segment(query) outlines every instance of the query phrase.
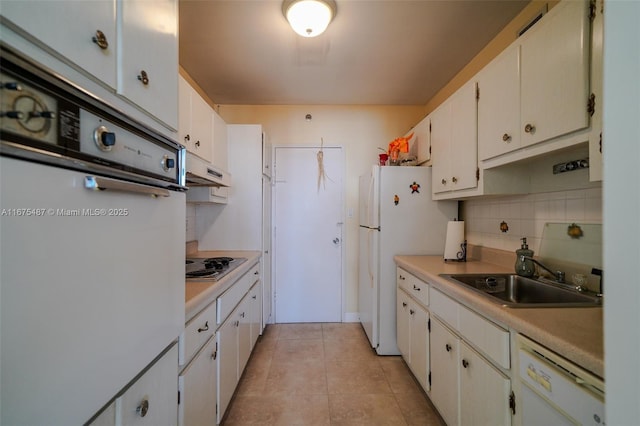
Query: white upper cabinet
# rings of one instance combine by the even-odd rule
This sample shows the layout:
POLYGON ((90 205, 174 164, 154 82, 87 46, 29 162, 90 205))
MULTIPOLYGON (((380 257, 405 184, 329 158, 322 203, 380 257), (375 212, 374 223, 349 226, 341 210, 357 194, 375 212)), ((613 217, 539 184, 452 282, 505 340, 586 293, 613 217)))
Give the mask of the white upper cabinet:
POLYGON ((170 128, 176 130, 178 126, 177 98, 178 94, 178 49, 177 32, 178 28, 177 11, 178 5, 176 0, 151 1, 141 0, 129 0, 118 3, 121 22, 119 38, 120 63, 118 69, 118 93, 125 97, 160 120, 170 128))
POLYGON ((179 142, 183 144, 188 151, 211 163, 213 155, 213 128, 214 124, 213 120, 212 109, 208 104, 189 84, 182 76, 179 76, 178 111, 179 122, 178 135, 179 142))
POLYGON ((178 22, 177 0, 150 1, 142 0, 99 0, 85 1, 69 0, 47 1, 26 0, 2 2, 2 16, 8 19, 7 25, 20 34, 53 52, 60 59, 107 88, 172 131, 177 130, 178 52, 177 36, 178 22))
POLYGON ((477 110, 475 81, 469 81, 448 99, 435 111, 431 115, 431 137, 433 172, 433 195, 478 187, 476 174, 478 165, 477 150, 477 110))
POLYGON ((194 151, 191 139, 191 101, 192 89, 188 82, 180 75, 178 77, 178 142, 184 145, 190 153, 194 151))
POLYGON ((589 93, 589 56, 590 36, 588 2, 584 1, 562 1, 521 37, 521 133, 523 146, 530 145, 588 127, 589 119, 587 108, 589 93))
POLYGON ((418 164, 422 164, 428 162, 431 158, 431 145, 430 122, 430 117, 427 116, 416 125, 412 131, 414 134, 414 143, 417 147, 416 151, 418 164))
POLYGON ((116 9, 115 0, 79 1, 75 0, 53 1, 40 1, 25 0, 2 2, 1 14, 15 25, 9 25, 22 33, 27 33, 36 39, 39 44, 47 46, 63 58, 84 70, 95 79, 114 89, 116 85, 116 9))
POLYGON ((520 63, 520 46, 516 44, 509 47, 496 58, 479 73, 477 77, 479 89, 478 110, 478 147, 480 160, 491 158, 520 148, 520 63))

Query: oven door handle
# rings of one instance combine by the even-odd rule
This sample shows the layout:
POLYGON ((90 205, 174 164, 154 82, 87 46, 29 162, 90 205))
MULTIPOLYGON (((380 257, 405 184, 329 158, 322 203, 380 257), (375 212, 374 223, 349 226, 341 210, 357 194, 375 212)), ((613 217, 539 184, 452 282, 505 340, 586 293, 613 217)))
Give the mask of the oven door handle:
POLYGON ((95 176, 85 176, 84 183, 84 188, 92 190, 110 190, 121 191, 140 194, 149 195, 156 197, 160 196, 165 197, 169 197, 170 193, 168 190, 141 184, 95 176))

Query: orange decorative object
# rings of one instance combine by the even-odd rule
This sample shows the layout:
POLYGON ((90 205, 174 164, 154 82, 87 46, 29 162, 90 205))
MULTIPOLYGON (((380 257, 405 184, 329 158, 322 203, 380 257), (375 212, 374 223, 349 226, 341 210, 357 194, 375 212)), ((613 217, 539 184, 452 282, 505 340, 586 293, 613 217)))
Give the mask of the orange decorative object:
MULTIPOLYGON (((398 152, 409 153, 409 140, 413 137, 414 133, 412 132, 411 134, 405 137, 396 138, 396 139, 389 143, 388 150, 389 155, 393 158, 393 153, 398 152)), ((397 159, 397 153, 396 156, 397 159)))

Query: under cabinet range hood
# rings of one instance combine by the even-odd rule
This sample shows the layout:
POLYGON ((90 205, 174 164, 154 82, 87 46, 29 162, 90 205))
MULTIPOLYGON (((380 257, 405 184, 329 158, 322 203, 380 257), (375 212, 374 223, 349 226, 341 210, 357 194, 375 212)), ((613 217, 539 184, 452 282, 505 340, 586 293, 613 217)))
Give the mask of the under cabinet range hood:
POLYGON ((186 160, 186 185, 190 187, 195 186, 220 187, 231 187, 231 175, 227 172, 220 169, 214 166, 202 159, 187 151, 186 160))

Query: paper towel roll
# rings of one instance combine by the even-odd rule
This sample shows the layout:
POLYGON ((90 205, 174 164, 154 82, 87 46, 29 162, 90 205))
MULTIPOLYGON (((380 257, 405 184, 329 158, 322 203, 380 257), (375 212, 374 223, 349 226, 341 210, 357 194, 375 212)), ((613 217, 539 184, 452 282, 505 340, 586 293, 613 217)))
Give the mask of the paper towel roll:
POLYGON ((444 260, 458 260, 458 252, 462 252, 461 246, 464 242, 464 221, 449 221, 447 225, 447 229, 444 253, 444 260))

